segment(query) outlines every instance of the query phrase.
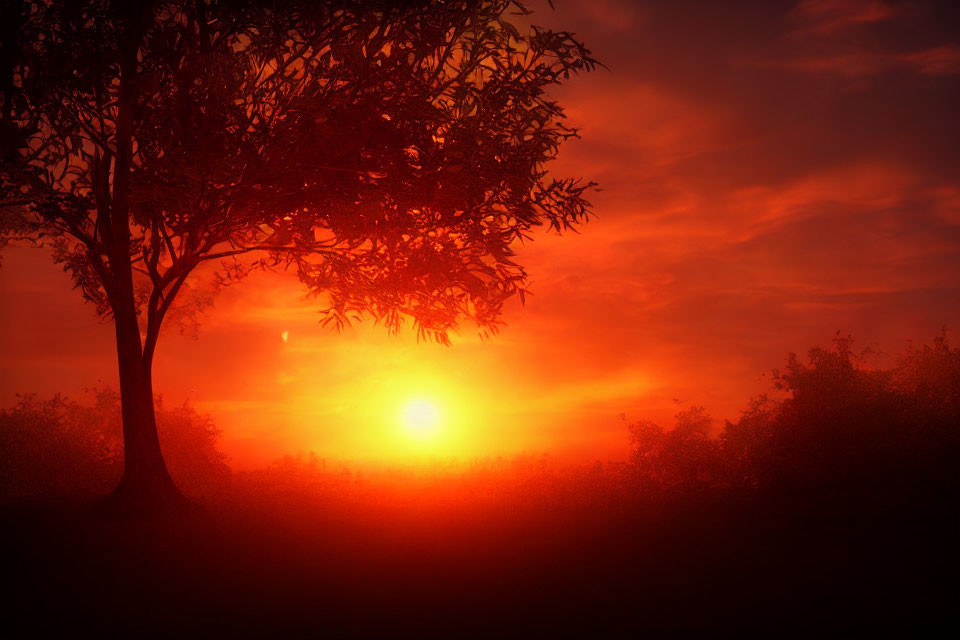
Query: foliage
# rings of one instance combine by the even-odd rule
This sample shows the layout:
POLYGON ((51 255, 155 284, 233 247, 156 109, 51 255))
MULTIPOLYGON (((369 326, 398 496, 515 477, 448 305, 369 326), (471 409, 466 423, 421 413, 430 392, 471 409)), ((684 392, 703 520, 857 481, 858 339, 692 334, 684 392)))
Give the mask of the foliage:
POLYGON ((702 407, 694 407, 677 415, 674 429, 665 432, 659 425, 646 421, 628 425, 632 449, 631 461, 635 468, 637 477, 644 487, 674 490, 681 488, 706 487, 716 481, 719 459, 717 442, 708 438, 712 420, 702 407))
POLYGON ((119 476, 121 459, 109 430, 104 428, 111 415, 111 406, 101 402, 102 396, 98 396, 96 405, 87 407, 59 395, 42 401, 31 395, 23 396, 14 408, 0 412, 0 455, 3 461, 0 484, 5 499, 65 492, 89 495, 108 490, 119 476))
POLYGON ((865 502, 897 500, 905 493, 925 496, 960 489, 954 464, 960 451, 960 350, 950 347, 945 333, 926 346, 909 348, 891 369, 868 368, 863 355, 854 352, 852 338, 837 336, 831 349, 811 348, 806 363, 794 354, 788 355, 785 368, 774 372, 775 389, 787 395, 778 401, 764 395, 754 400, 736 422, 726 422, 718 438, 709 438, 710 420, 700 407, 678 414, 675 429, 667 431, 647 421, 629 425, 634 471, 646 487, 657 490, 697 490, 726 487, 759 488, 767 492, 818 495, 822 498, 865 502))
MULTIPOLYGON (((0 499, 15 500, 35 496, 93 496, 105 493, 116 484, 122 472, 123 461, 122 434, 119 396, 111 389, 101 388, 90 392, 94 402, 86 405, 59 395, 42 401, 33 395, 24 395, 14 407, 0 411, 0 499)), ((159 435, 171 474, 182 488, 193 495, 205 495, 223 488, 231 477, 226 457, 216 446, 220 431, 215 428, 210 417, 199 413, 187 404, 168 409, 159 401, 157 414, 159 435)))
POLYGON ((47 246, 102 315, 117 311, 127 270, 133 270, 148 362, 164 317, 194 271, 203 264, 217 264, 220 286, 237 280, 256 267, 293 269, 312 293, 330 296, 329 321, 340 324, 367 312, 396 330, 405 316, 413 319, 420 332, 443 341, 463 316, 485 329, 494 329, 504 300, 524 292, 525 269, 514 261, 514 246, 539 225, 564 230, 588 218, 587 183, 551 177, 544 166, 576 131, 565 124, 562 108, 545 91, 597 63, 571 33, 515 26, 512 16, 528 12, 514 0, 469 0, 465 2, 365 0, 260 2, 235 0, 110 3, 92 0, 64 3, 22 0, 4 4, 2 58, 7 62, 0 83, 0 241, 20 237, 47 246))

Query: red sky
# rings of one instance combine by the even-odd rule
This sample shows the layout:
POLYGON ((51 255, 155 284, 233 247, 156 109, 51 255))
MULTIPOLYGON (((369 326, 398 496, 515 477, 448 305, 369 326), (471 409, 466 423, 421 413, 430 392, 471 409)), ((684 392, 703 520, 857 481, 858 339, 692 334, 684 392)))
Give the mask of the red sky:
MULTIPOLYGON (((735 418, 750 396, 768 390, 767 372, 789 351, 827 343, 837 329, 890 353, 960 324, 960 17, 954 3, 817 0, 720 3, 555 0, 556 12, 539 8, 534 21, 575 31, 610 69, 574 80, 558 94, 584 138, 567 145, 554 171, 598 180, 604 190, 593 197, 597 217, 577 235, 540 238, 520 252, 533 277, 533 298, 509 308, 501 335, 483 343, 467 327, 448 349, 364 324, 338 335, 319 326, 317 311, 290 277, 263 276, 220 294, 195 337, 169 329, 161 340, 154 385, 171 403, 188 399, 217 420, 225 448, 238 468, 263 464, 284 453, 313 450, 328 458, 354 461, 481 456, 542 451, 587 460, 622 456, 627 440, 618 414, 667 422, 676 409, 702 403, 718 418, 735 418), (433 439, 411 439, 400 429, 396 415, 417 398, 433 403, 441 413, 441 427, 433 439)), ((16 392, 81 394, 84 386, 116 382, 111 326, 98 323, 63 273, 37 250, 9 249, 0 273, 0 405, 13 404, 16 392)))

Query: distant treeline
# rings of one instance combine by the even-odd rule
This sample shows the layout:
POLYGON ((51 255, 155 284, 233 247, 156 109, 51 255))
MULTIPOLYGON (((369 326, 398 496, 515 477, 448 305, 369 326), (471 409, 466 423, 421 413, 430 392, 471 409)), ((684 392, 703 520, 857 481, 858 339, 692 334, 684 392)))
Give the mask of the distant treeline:
MULTIPOLYGON (((960 350, 950 347, 945 333, 926 345, 908 347, 889 370, 868 366, 850 338, 838 336, 830 348, 811 348, 806 360, 790 353, 784 368, 773 373, 775 399, 765 395, 753 400, 735 423, 727 420, 716 437, 716 425, 701 406, 679 413, 671 430, 646 421, 627 424, 631 446, 629 462, 586 465, 575 469, 555 467, 544 457, 527 456, 509 460, 488 460, 457 467, 361 474, 347 469, 331 469, 315 456, 288 456, 260 471, 233 474, 217 444, 220 433, 210 419, 187 405, 171 408, 158 403, 160 437, 171 474, 184 491, 197 497, 243 493, 275 496, 287 493, 333 493, 340 496, 423 499, 425 491, 437 499, 469 492, 472 501, 521 494, 542 501, 591 498, 656 497, 753 493, 781 498, 802 496, 824 503, 880 510, 901 502, 931 499, 942 504, 958 492, 960 441, 960 350)), ((86 405, 58 396, 44 401, 27 395, 12 408, 0 411, 0 495, 6 503, 41 496, 89 496, 108 493, 120 476, 122 461, 120 410, 117 395, 108 389, 93 390, 94 404, 86 405)))
POLYGON ((675 427, 669 431, 647 421, 629 425, 632 446, 631 467, 639 485, 659 490, 700 491, 742 487, 779 495, 804 494, 843 501, 853 493, 862 507, 864 499, 880 507, 895 501, 956 492, 960 446, 960 350, 950 347, 945 332, 928 345, 908 347, 897 359, 896 366, 888 369, 870 368, 863 362, 867 352, 855 353, 852 338, 838 335, 829 349, 811 348, 806 363, 795 354, 788 355, 785 368, 773 372, 774 388, 784 398, 775 400, 766 395, 754 399, 736 422, 726 421, 718 437, 711 438, 712 419, 698 406, 677 415, 675 427))

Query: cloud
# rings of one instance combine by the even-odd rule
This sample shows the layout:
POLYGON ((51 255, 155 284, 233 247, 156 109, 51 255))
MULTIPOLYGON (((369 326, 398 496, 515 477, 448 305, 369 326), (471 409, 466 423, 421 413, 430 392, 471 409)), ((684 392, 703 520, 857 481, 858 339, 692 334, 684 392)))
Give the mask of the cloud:
MULTIPOLYGON (((590 2, 584 2, 577 0, 552 0, 553 6, 557 9, 570 12, 572 19, 575 15, 576 22, 581 24, 585 22, 590 23, 606 31, 620 33, 636 29, 645 19, 643 4, 635 2, 623 2, 619 0, 594 0, 590 2)), ((551 18, 549 6, 546 1, 536 1, 530 5, 535 10, 533 22, 538 23, 551 18)), ((569 27, 572 21, 566 25, 569 27)))
POLYGON ((581 95, 572 95, 567 112, 569 119, 591 140, 591 147, 601 145, 606 150, 617 150, 643 162, 643 167, 662 167, 710 150, 724 143, 723 134, 726 129, 723 112, 715 106, 703 105, 650 83, 622 80, 614 84, 606 82, 594 87, 581 86, 581 95))
POLYGON ((834 34, 840 31, 891 20, 907 14, 902 8, 896 8, 881 0, 802 0, 792 9, 791 16, 798 24, 794 33, 834 34))
POLYGON ((960 73, 960 47, 955 33, 943 32, 934 27, 936 21, 954 19, 949 16, 940 16, 931 3, 892 4, 878 0, 803 0, 784 16, 785 36, 775 49, 763 55, 744 56, 737 59, 740 64, 810 74, 834 75, 846 78, 864 78, 892 72, 907 72, 927 76, 948 76, 960 73))
POLYGON ((830 73, 850 77, 870 76, 897 70, 903 70, 929 76, 960 75, 960 47, 950 44, 922 50, 900 53, 892 53, 864 50, 825 55, 803 56, 794 59, 761 61, 755 64, 768 68, 788 70, 806 73, 830 73))
POLYGON ((960 47, 950 44, 940 46, 925 50, 902 54, 896 56, 898 62, 915 69, 919 72, 926 75, 954 75, 960 73, 960 47))

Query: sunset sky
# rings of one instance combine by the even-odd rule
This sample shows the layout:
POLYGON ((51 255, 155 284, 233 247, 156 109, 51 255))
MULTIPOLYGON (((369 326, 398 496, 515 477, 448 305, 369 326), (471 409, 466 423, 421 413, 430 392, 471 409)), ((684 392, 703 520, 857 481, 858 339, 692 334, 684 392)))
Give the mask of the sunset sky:
MULTIPOLYGON (((555 11, 538 1, 532 22, 575 31, 608 68, 573 80, 557 94, 583 138, 565 146, 553 172, 597 180, 603 190, 592 195, 596 216, 578 235, 541 236, 519 252, 531 275, 532 298, 509 306, 501 334, 483 342, 467 324, 448 347, 418 342, 409 330, 395 337, 369 322, 337 333, 318 324, 320 303, 307 300, 293 276, 260 275, 220 294, 195 335, 170 326, 160 342, 154 373, 155 388, 170 405, 188 400, 223 429, 222 446, 238 469, 266 464, 282 454, 313 450, 330 460, 404 462, 425 457, 461 458, 544 451, 571 460, 615 459, 626 451, 626 431, 619 416, 664 422, 685 406, 704 405, 717 419, 735 418, 751 397, 770 389, 769 374, 789 351, 827 343, 838 329, 892 356, 910 341, 927 341, 946 326, 957 336, 960 318, 960 4, 842 0, 727 2, 554 0, 555 11), (438 426, 427 434, 404 428, 404 412, 417 401, 435 408, 438 426)), ((24 392, 81 396, 85 387, 117 383, 113 326, 98 322, 62 270, 40 251, 14 247, 5 251, 0 276, 0 406, 10 406, 24 392)))

